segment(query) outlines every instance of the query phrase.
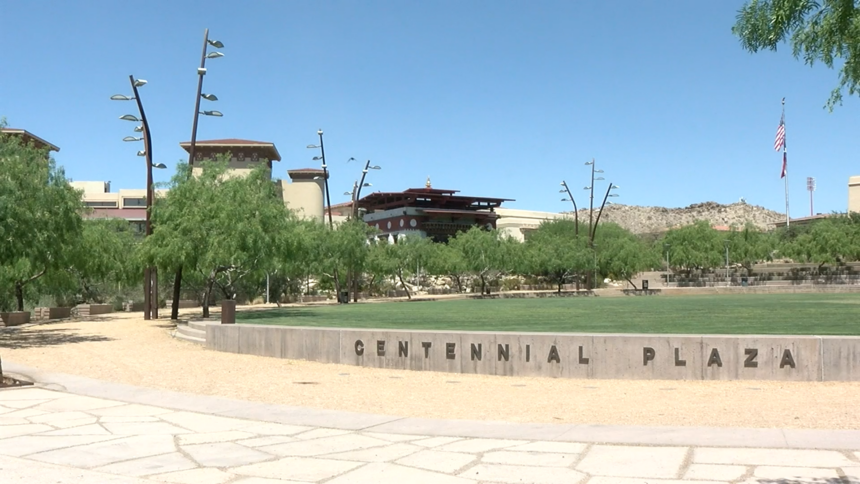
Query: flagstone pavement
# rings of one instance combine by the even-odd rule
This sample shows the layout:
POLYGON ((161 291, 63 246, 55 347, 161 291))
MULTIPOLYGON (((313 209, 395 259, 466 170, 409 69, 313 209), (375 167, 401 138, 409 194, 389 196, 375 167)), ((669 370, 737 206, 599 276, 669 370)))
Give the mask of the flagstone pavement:
POLYGON ((0 483, 140 484, 157 482, 222 484, 351 483, 467 484, 472 483, 659 484, 736 482, 768 484, 860 484, 860 431, 796 431, 769 429, 708 429, 506 424, 499 422, 443 421, 305 409, 138 388, 65 375, 40 375, 44 385, 0 390, 0 483))

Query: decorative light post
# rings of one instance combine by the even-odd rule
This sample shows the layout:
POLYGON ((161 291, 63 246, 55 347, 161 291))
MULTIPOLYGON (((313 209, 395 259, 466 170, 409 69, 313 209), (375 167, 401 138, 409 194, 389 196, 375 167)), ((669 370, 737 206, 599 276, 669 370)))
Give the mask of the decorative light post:
MULTIPOLYGON (((219 99, 213 94, 202 93, 203 79, 207 71, 205 67, 206 58, 212 59, 222 57, 225 55, 219 51, 207 52, 209 45, 218 49, 225 47, 223 43, 217 40, 209 39, 209 29, 205 28, 204 35, 200 66, 197 70, 198 78, 198 83, 197 87, 190 145, 189 152, 189 176, 191 176, 193 166, 195 159, 198 118, 200 114, 216 117, 222 117, 223 115, 220 111, 210 110, 200 111, 200 100, 205 99, 208 101, 216 101, 219 99)), ((181 293, 182 271, 184 267, 180 264, 176 271, 173 289, 173 294, 171 312, 171 319, 178 320, 179 301, 181 293)))
POLYGON ((573 205, 575 220, 575 235, 579 236, 578 235, 578 209, 575 200, 570 191, 568 186, 564 180, 561 182, 561 186, 564 188, 558 192, 561 193, 566 193, 568 196, 568 198, 562 198, 561 201, 570 201, 573 205))
MULTIPOLYGON (((314 157, 313 160, 317 161, 321 161, 321 166, 323 173, 326 201, 326 209, 328 213, 328 217, 330 230, 334 231, 333 220, 331 209, 330 196, 328 182, 328 177, 329 179, 325 157, 323 135, 323 129, 318 129, 317 133, 319 137, 319 145, 308 144, 307 149, 320 149, 320 157, 314 157)), ((341 296, 339 278, 337 268, 336 266, 333 271, 333 275, 337 299, 338 303, 343 302, 341 296)))
MULTIPOLYGON (((152 232, 151 221, 151 211, 153 203, 153 183, 152 168, 167 168, 163 163, 152 164, 151 133, 139 93, 137 88, 144 85, 148 82, 142 79, 136 79, 131 74, 129 78, 133 92, 133 97, 118 94, 111 96, 111 100, 125 101, 135 100, 138 107, 140 117, 128 114, 121 116, 119 119, 136 122, 140 122, 141 126, 135 127, 134 131, 142 133, 140 138, 129 136, 124 137, 123 141, 129 142, 134 141, 144 141, 144 150, 138 151, 137 155, 145 157, 147 178, 146 185, 146 209, 144 237, 148 237, 152 232)), ((144 271, 144 319, 158 318, 157 268, 147 267, 144 271)))
POLYGON ((668 287, 670 280, 669 281, 671 271, 670 266, 669 249, 671 245, 672 244, 664 243, 663 245, 666 252, 666 265, 667 263, 666 270, 666 286, 668 287))
MULTIPOLYGON (((597 226, 601 215, 609 197, 616 197, 619 195, 610 193, 613 189, 618 189, 619 187, 610 183, 599 209, 596 220, 593 216, 594 182, 604 180, 603 176, 594 176, 603 172, 603 170, 596 169, 595 161, 593 160, 584 164, 591 167, 591 185, 583 188, 590 191, 589 216, 589 245, 593 250, 595 249, 594 242, 597 226)), ((587 281, 589 289, 593 288, 593 282, 591 280, 587 281)), ((591 279, 591 274, 586 278, 591 279)))
MULTIPOLYGON (((352 216, 354 220, 359 220, 359 208, 357 204, 360 199, 360 192, 363 187, 370 187, 373 185, 364 181, 369 170, 379 170, 382 168, 378 165, 370 166, 371 161, 367 160, 359 182, 354 182, 353 189, 350 195, 351 195, 352 216)), ((357 275, 352 272, 350 279, 350 284, 352 292, 353 302, 357 302, 357 275)))

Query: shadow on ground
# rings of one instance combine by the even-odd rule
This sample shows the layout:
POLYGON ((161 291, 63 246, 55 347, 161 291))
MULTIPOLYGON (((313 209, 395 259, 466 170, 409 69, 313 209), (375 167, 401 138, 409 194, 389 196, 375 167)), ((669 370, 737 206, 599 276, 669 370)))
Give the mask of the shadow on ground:
POLYGON ((759 478, 755 480, 759 484, 847 484, 857 482, 853 480, 838 478, 799 478, 795 477, 793 478, 785 478, 769 479, 759 478))
POLYGON ((109 341, 113 339, 100 335, 78 334, 77 330, 73 329, 50 328, 43 326, 33 326, 31 327, 13 327, 0 329, 0 348, 15 349, 21 349, 50 346, 88 342, 99 342, 109 341))
POLYGON ((261 321, 275 319, 298 318, 318 318, 322 315, 317 312, 304 308, 281 308, 262 311, 253 311, 237 313, 237 320, 244 321, 261 321))

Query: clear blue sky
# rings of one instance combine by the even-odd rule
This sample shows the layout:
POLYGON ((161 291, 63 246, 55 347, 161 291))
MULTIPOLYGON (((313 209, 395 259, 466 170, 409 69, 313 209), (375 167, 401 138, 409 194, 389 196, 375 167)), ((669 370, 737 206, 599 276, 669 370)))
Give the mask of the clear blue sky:
POLYGON ((226 57, 209 61, 203 92, 215 93, 221 100, 204 106, 224 112, 224 118, 201 118, 197 139, 242 138, 275 142, 283 158, 273 175, 285 179, 287 169, 317 166, 305 145, 317 142, 316 129, 324 129, 334 203, 344 201, 362 166, 345 161, 351 156, 384 167, 368 177, 375 190, 395 191, 422 186, 429 175, 435 188, 460 189, 464 194, 517 199, 510 207, 550 211, 569 210, 558 193, 560 179, 577 188, 587 185, 587 161, 594 157, 608 180, 620 186, 618 203, 675 207, 706 201, 732 203, 744 196, 748 202, 784 211, 781 156, 772 149, 783 95, 787 98, 787 133, 792 216, 808 215, 807 175, 817 177, 816 213, 847 209, 847 178, 860 173, 860 99, 850 98, 832 114, 822 107, 837 81, 837 73, 821 65, 811 68, 792 58, 789 49, 752 55, 742 50, 730 30, 741 1, 440 1, 150 1, 133 3, 83 0, 72 2, 3 2, 0 14, 0 112, 11 126, 26 129, 62 147, 56 158, 74 180, 111 180, 113 189, 143 187, 144 167, 135 144, 120 141, 135 126, 117 117, 137 110, 133 104, 109 101, 110 94, 130 94, 128 74, 149 80, 141 93, 153 133, 155 161, 170 166, 156 177, 166 181, 185 154, 178 144, 189 139, 203 30, 224 43, 226 57))

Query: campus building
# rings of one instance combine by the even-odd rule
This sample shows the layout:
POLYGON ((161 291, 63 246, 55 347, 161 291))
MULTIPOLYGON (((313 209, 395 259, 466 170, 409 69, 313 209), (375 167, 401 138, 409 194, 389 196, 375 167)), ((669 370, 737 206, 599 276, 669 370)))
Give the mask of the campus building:
POLYGON ((9 128, 0 128, 0 134, 19 137, 23 139, 25 143, 31 143, 36 147, 40 149, 47 149, 49 151, 59 152, 60 148, 53 144, 23 129, 9 128))
POLYGON ((860 176, 853 176, 849 178, 848 187, 848 212, 855 212, 860 213, 860 176))

